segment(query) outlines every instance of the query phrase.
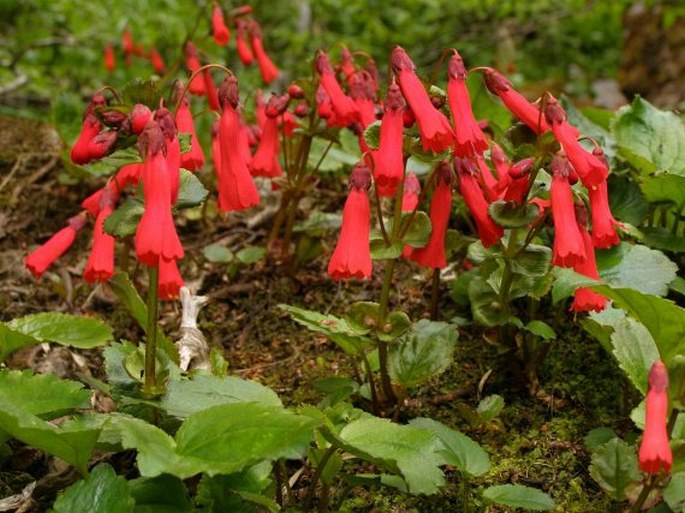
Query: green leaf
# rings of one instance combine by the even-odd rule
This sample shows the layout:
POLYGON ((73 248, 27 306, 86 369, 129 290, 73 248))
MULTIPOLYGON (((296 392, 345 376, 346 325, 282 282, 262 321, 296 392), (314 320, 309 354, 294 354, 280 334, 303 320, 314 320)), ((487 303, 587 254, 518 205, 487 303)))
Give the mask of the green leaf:
MULTIPOLYGON (((147 330, 147 307, 145 303, 141 298, 136 290, 127 273, 123 272, 118 272, 112 277, 108 283, 110 287, 115 293, 119 302, 121 302, 143 330, 147 330)), ((175 345, 164 333, 158 326, 157 329, 157 339, 158 347, 164 350, 167 354, 174 362, 178 363, 178 351, 175 345)))
POLYGON ((444 448, 442 453, 447 463, 454 466, 460 471, 472 477, 477 477, 486 473, 490 467, 490 463, 489 456, 480 445, 467 436, 450 428, 444 424, 428 418, 417 418, 410 421, 409 425, 419 428, 425 429, 432 432, 439 438, 442 443, 444 448))
POLYGON ((312 236, 322 237, 328 230, 336 230, 340 228, 342 223, 342 216, 340 212, 331 212, 311 211, 305 219, 295 224, 292 232, 299 233, 306 233, 312 236))
POLYGON ((316 390, 327 395, 324 406, 331 406, 357 393, 359 389, 359 384, 353 379, 345 377, 333 377, 315 381, 312 386, 316 390))
POLYGON ((214 263, 228 263, 234 260, 235 256, 229 249, 222 245, 214 243, 208 245, 203 248, 203 254, 207 261, 214 263))
POLYGON ((182 379, 178 381, 170 381, 167 386, 167 392, 161 400, 160 405, 167 413, 179 418, 185 418, 192 414, 217 405, 244 402, 256 402, 264 405, 275 406, 282 406, 280 399, 272 390, 256 382, 231 376, 221 378, 213 375, 200 374, 191 379, 182 379))
POLYGON ((404 425, 395 424, 388 420, 367 415, 345 426, 339 436, 345 450, 362 459, 373 463, 385 470, 403 476, 410 494, 435 494, 444 483, 444 476, 439 466, 446 464, 442 453, 443 445, 434 434, 426 430, 404 425))
POLYGON ((667 366, 672 358, 676 355, 685 353, 685 310, 669 300, 653 295, 643 293, 633 289, 622 288, 613 288, 603 285, 592 287, 599 293, 613 300, 615 305, 625 310, 630 315, 639 321, 648 329, 658 348, 661 358, 667 366))
POLYGON ((588 451, 592 453, 596 451, 600 447, 612 439, 617 437, 616 433, 612 429, 605 427, 600 427, 592 430, 586 435, 583 441, 588 451))
POLYGON ((552 251, 547 246, 535 245, 531 244, 517 254, 515 258, 511 260, 511 267, 514 272, 529 277, 543 276, 548 273, 552 259, 552 251))
POLYGON ((135 502, 135 506, 134 513, 192 513, 193 509, 192 504, 184 483, 179 478, 166 474, 151 478, 143 477, 128 481, 131 494, 135 502))
MULTIPOLYGON (((616 219, 629 223, 635 226, 639 226, 648 214, 649 210, 649 206, 645 199, 639 185, 632 179, 626 176, 611 174, 608 180, 608 185, 610 209, 616 219)), ((650 177, 645 180, 651 180, 650 177)))
POLYGON ((522 508, 526 510, 539 511, 549 511, 555 508, 555 504, 551 497, 543 491, 533 488, 521 485, 506 484, 504 485, 491 486, 484 491, 483 496, 488 502, 499 504, 515 508, 522 508))
POLYGON ((425 382, 444 371, 452 362, 454 349, 458 335, 454 327, 446 323, 429 321, 424 319, 414 324, 410 332, 403 336, 397 343, 390 346, 389 359, 389 371, 392 379, 406 387, 414 386, 425 382))
POLYGON ((620 245, 608 251, 598 252, 597 259, 597 264, 600 275, 605 282, 615 287, 630 287, 649 294, 664 295, 668 294, 668 284, 675 279, 678 267, 661 252, 641 245, 633 245, 622 241, 620 245), (614 265, 606 260, 612 260, 611 255, 619 262, 614 265))
POLYGON ((612 125, 612 131, 619 146, 619 153, 645 175, 666 172, 681 175, 685 174, 685 126, 679 117, 674 113, 659 110, 645 100, 637 96, 631 105, 623 107, 617 112, 612 125))
POLYGON ((289 305, 279 304, 278 307, 289 313, 294 321, 302 325, 315 332, 324 334, 341 347, 346 353, 354 355, 373 342, 366 335, 369 329, 363 329, 356 325, 356 323, 351 323, 344 319, 329 315, 325 315, 314 311, 303 309, 289 305))
POLYGON ((209 193, 197 176, 193 173, 185 169, 180 169, 180 182, 177 202, 175 203, 174 208, 177 209, 181 209, 193 207, 199 205, 205 200, 209 193))
POLYGON ((485 326, 490 327, 504 323, 508 317, 507 313, 500 302, 499 297, 491 285, 480 277, 476 277, 469 282, 468 289, 468 293, 471 304, 471 308, 474 319, 485 326))
POLYGON ((618 501, 625 499, 625 489, 631 482, 639 480, 642 476, 638 468, 637 456, 634 447, 627 444, 619 438, 613 438, 596 450, 592 457, 592 462, 590 468, 590 474, 601 487, 614 499, 618 501))
POLYGON ((671 480, 665 489, 663 496, 665 501, 674 513, 681 513, 685 512, 685 472, 679 472, 672 475, 671 480))
POLYGON ((685 253, 685 237, 678 235, 674 235, 671 229, 663 227, 644 227, 640 229, 642 234, 641 242, 648 246, 666 251, 677 253, 685 253))
POLYGON ((552 289, 552 303, 555 304, 564 299, 570 296, 575 292, 576 288, 596 285, 601 282, 575 272, 571 269, 558 267, 554 267, 554 283, 552 289))
POLYGON ((61 379, 52 374, 33 374, 29 371, 17 371, 1 370, 0 375, 0 397, 22 407, 29 413, 47 420, 53 419, 67 414, 76 409, 87 409, 90 405, 90 392, 83 388, 83 383, 61 379))
POLYGON ((546 323, 538 320, 534 320, 527 323, 524 327, 525 330, 538 336, 545 340, 555 340, 557 337, 557 335, 553 328, 546 323))
POLYGON ((402 255, 403 247, 403 243, 400 241, 394 243, 390 245, 386 245, 385 241, 382 239, 375 239, 370 242, 370 251, 372 259, 377 260, 393 260, 398 258, 402 255))
POLYGON ((144 81, 140 78, 136 78, 124 86, 122 91, 122 95, 125 104, 133 105, 137 103, 141 103, 153 110, 158 109, 162 93, 159 80, 148 80, 144 81))
POLYGON ((265 257, 266 253, 266 249, 263 247, 253 246, 249 246, 242 249, 236 253, 236 257, 241 263, 245 265, 249 265, 257 262, 261 260, 265 257))
POLYGON ((134 236, 145 209, 144 204, 141 200, 135 197, 128 197, 125 201, 118 206, 116 210, 105 219, 104 226, 104 231, 112 236, 122 238, 134 236))
POLYGON ((219 475, 212 477, 204 475, 199 483, 196 498, 196 503, 201 506, 207 506, 207 513, 221 513, 225 512, 240 513, 255 513, 254 503, 257 503, 256 496, 262 501, 260 505, 271 511, 279 511, 273 508, 273 501, 264 495, 264 491, 271 482, 270 476, 272 468, 270 462, 264 462, 251 467, 240 473, 228 475, 219 475), (263 501, 271 501, 267 504, 263 501))
MULTIPOLYGON (((410 226, 402 240, 403 243, 415 248, 420 248, 426 246, 430 238, 432 228, 429 215, 422 211, 417 211, 413 218, 410 226)), ((410 215, 409 213, 404 213, 402 217, 402 227, 406 221, 407 222, 410 215)))
POLYGON ((539 215, 540 211, 537 205, 528 203, 522 204, 514 202, 508 202, 503 200, 499 200, 489 204, 488 212, 491 218, 499 225, 505 228, 517 228, 527 226, 539 215))
POLYGON ((409 317, 405 312, 399 311, 394 311, 389 314, 383 327, 379 327, 376 331, 376 335, 378 339, 387 342, 392 342, 404 334, 411 326, 411 321, 409 317))
POLYGON ((647 202, 661 204, 665 203, 672 204, 679 209, 685 208, 685 176, 666 174, 650 177, 646 177, 641 183, 642 192, 647 202))
POLYGON ((19 348, 44 342, 53 342, 63 345, 80 348, 93 348, 107 343, 113 339, 112 329, 101 321, 94 318, 51 312, 46 312, 30 315, 15 319, 7 323, 0 323, 0 361, 12 352, 19 348))
POLYGON ((364 138, 366 143, 370 149, 375 150, 379 149, 380 139, 380 132, 381 122, 382 121, 378 120, 368 125, 364 132, 364 138))
POLYGON ((499 395, 493 394, 482 399, 479 403, 476 409, 477 414, 481 423, 487 423, 495 419, 500 413, 504 407, 504 399, 499 395))
POLYGON ((101 463, 94 468, 88 479, 82 480, 67 488, 63 493, 59 495, 53 506, 55 513, 75 513, 79 512, 100 513, 134 513, 134 501, 128 483, 125 478, 118 476, 109 464, 101 463))
POLYGON ((184 133, 180 132, 176 134, 179 141, 179 145, 180 153, 183 154, 190 152, 192 148, 192 135, 189 133, 184 133))
POLYGON ((659 357, 659 352, 653 338, 644 326, 632 318, 625 318, 617 323, 614 327, 614 332, 610 338, 613 348, 613 354, 616 358, 620 367, 625 371, 629 378, 639 390, 646 394, 647 390, 647 378, 652 365, 659 357))

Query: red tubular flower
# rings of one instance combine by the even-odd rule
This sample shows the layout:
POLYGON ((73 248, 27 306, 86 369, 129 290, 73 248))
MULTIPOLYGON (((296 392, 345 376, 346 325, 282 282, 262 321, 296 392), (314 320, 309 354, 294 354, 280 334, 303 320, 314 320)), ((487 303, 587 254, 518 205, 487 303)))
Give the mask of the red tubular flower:
MULTIPOLYGON (((197 50, 192 42, 188 41, 185 48, 186 65, 191 75, 200 69, 201 65, 197 55, 197 50)), ((191 81, 188 87, 191 94, 202 96, 206 94, 205 84, 203 79, 198 79, 197 77, 191 81)))
POLYGON ((252 65, 254 58, 253 54, 245 38, 245 22, 241 20, 236 21, 237 32, 236 37, 237 52, 240 60, 244 65, 248 66, 252 65))
POLYGON ((261 30, 258 23, 254 21, 249 25, 250 35, 250 43, 254 56, 256 59, 259 67, 262 80, 265 84, 269 84, 279 76, 279 71, 264 49, 263 42, 261 34, 261 30))
POLYGON ((455 50, 448 66, 448 73, 449 77, 447 89, 448 101, 453 120, 456 139, 455 151, 458 156, 471 156, 482 153, 488 149, 488 144, 482 131, 475 119, 471 105, 469 92, 466 85, 467 72, 461 56, 455 50))
POLYGON ((223 110, 220 120, 219 127, 220 154, 221 158, 218 189, 219 195, 219 210, 224 211, 234 211, 246 209, 259 204, 259 194, 255 186, 249 171, 248 166, 240 149, 240 117, 235 109, 238 104, 238 85, 237 80, 234 76, 230 76, 225 79, 220 91, 219 95, 223 110))
POLYGON ((345 79, 351 87, 353 82, 353 78, 357 70, 351 52, 343 45, 341 49, 341 59, 339 69, 342 73, 345 79))
POLYGON ((137 185, 140 179, 142 170, 142 164, 134 163, 122 167, 113 178, 105 186, 89 196, 82 201, 81 205, 83 209, 87 210, 90 215, 95 218, 100 210, 102 197, 106 192, 111 196, 112 204, 116 203, 122 190, 129 185, 137 185))
POLYGON ((272 95, 265 110, 265 119, 262 127, 262 136, 256 152, 252 158, 249 167, 253 176, 262 176, 270 178, 281 176, 282 172, 278 157, 279 149, 279 139, 278 118, 285 110, 287 106, 287 102, 282 101, 278 96, 272 95))
POLYGON ((498 180, 502 180, 506 176, 508 175, 508 171, 510 166, 510 162, 507 156, 499 145, 496 142, 492 141, 490 143, 490 158, 493 165, 497 173, 498 180))
POLYGON ((403 184, 403 195, 401 208, 402 212, 412 212, 417 208, 421 189, 420 182, 414 173, 409 173, 406 177, 403 184))
POLYGON ((375 104, 376 97, 373 80, 366 70, 359 70, 351 77, 350 96, 355 104, 356 118, 364 129, 369 125, 376 121, 375 104))
POLYGON ((337 244, 328 265, 328 274, 335 280, 355 278, 360 279, 370 278, 372 271, 372 264, 369 239, 370 231, 370 205, 367 192, 371 184, 371 172, 364 162, 360 161, 355 165, 350 178, 350 190, 343 211, 343 216, 340 234, 337 244))
MULTIPOLYGON (((575 206, 575 215, 578 222, 578 227, 581 234, 586 258, 581 262, 574 265, 574 270, 578 273, 591 278, 598 280, 600 279, 596 265, 595 252, 590 235, 587 230, 587 211, 583 203, 577 203, 575 206)), ((606 306, 607 301, 605 297, 589 288, 581 287, 574 292, 574 300, 569 310, 576 312, 599 311, 603 310, 606 306)))
POLYGON ((165 157, 167 173, 169 182, 170 200, 173 206, 177 201, 180 184, 180 174, 181 162, 180 143, 177 136, 177 131, 175 122, 171 112, 167 109, 162 107, 156 110, 154 115, 154 119, 158 124, 164 137, 165 147, 165 157))
POLYGON ((551 205, 555 231, 553 250, 553 264, 562 267, 574 267, 582 264, 586 258, 584 243, 576 218, 572 190, 568 181, 569 167, 568 161, 565 157, 556 155, 553 160, 551 167, 553 173, 550 193, 551 205))
POLYGON ((193 118, 189 106, 189 99, 185 96, 180 104, 175 116, 175 121, 177 128, 180 133, 186 133, 191 135, 191 147, 189 152, 181 154, 180 166, 191 171, 196 171, 201 169, 204 165, 205 157, 201 146, 197 137, 193 118))
POLYGON ((116 130, 108 130, 99 133, 88 142, 88 149, 89 161, 98 160, 113 152, 117 141, 118 133, 116 130))
POLYGON ((85 224, 86 220, 82 214, 69 219, 67 226, 55 233, 49 240, 29 254, 24 260, 24 264, 37 280, 40 278, 50 265, 66 252, 73 243, 78 232, 85 224))
POLYGON ((405 51, 399 47, 394 48, 391 58, 392 66, 399 79, 399 83, 403 94, 411 108, 419 127, 423 149, 435 152, 440 152, 450 147, 454 142, 454 136, 448 120, 441 112, 435 109, 426 91, 415 73, 415 66, 405 51))
POLYGON ((500 97, 506 108, 517 117, 539 136, 541 134, 550 129, 546 121, 539 108, 535 105, 531 103, 522 95, 515 90, 507 78, 494 69, 487 69, 484 75, 486 85, 490 92, 500 97))
POLYGON ((216 44, 220 46, 226 46, 230 39, 230 32, 225 23, 223 13, 220 7, 216 4, 215 4, 212 17, 213 37, 216 44))
POLYGON ((217 183, 221 183, 221 153, 219 137, 218 138, 219 130, 219 122, 217 119, 212 125, 211 130, 212 146, 211 150, 212 160, 217 178, 217 183))
POLYGON ((476 157, 476 162, 480 171, 479 178, 480 183, 489 204, 490 203, 498 199, 498 182, 493 175, 491 169, 490 169, 482 156, 478 155, 476 157))
POLYGON ((498 189, 505 186, 503 198, 507 201, 512 201, 520 204, 524 202, 528 194, 530 186, 529 175, 534 163, 534 158, 525 158, 511 165, 507 172, 506 178, 498 182, 498 189))
POLYGON ((114 237, 104 232, 104 222, 109 215, 113 212, 113 199, 110 192, 106 190, 101 197, 99 210, 95 222, 93 234, 93 242, 91 252, 83 274, 85 280, 90 283, 107 281, 114 275, 114 251, 115 241, 114 237))
POLYGON ((71 151, 71 159, 74 164, 84 164, 92 160, 89 147, 91 142, 100 132, 102 125, 93 112, 96 108, 106 105, 106 100, 103 95, 98 94, 93 97, 84 112, 83 119, 82 129, 71 151))
POLYGON ((116 63, 114 50, 111 44, 109 44, 105 47, 104 54, 104 67, 108 73, 112 73, 116 67, 116 63))
POLYGON ((129 66, 131 61, 131 57, 135 50, 135 46, 129 29, 127 27, 122 34, 122 46, 125 56, 125 62, 126 66, 129 66))
POLYGON ((655 474, 663 470, 668 474, 672 465, 672 454, 668 439, 667 426, 667 418, 669 411, 668 391, 669 381, 667 369, 661 360, 656 360, 651 368, 648 379, 648 392, 646 398, 646 413, 644 434, 640 446, 638 457, 640 468, 648 474, 655 474))
POLYGON ((317 52, 315 62, 315 66, 317 71, 321 77, 320 82, 329 98, 338 123, 343 126, 347 126, 355 121, 357 117, 356 108, 352 99, 345 94, 336 78, 328 57, 322 50, 317 52))
POLYGON ((153 47, 150 52, 149 58, 152 65, 154 69, 157 74, 162 75, 165 73, 166 69, 165 63, 156 48, 153 47))
POLYGON ((466 158, 454 157, 454 165, 459 178, 459 190, 476 223, 477 231, 482 244, 486 248, 500 240, 503 235, 503 228, 495 224, 488 212, 488 204, 476 178, 478 171, 477 165, 473 160, 466 158))
POLYGON ((207 96, 208 103, 211 110, 218 111, 220 110, 220 103, 218 97, 218 92, 215 86, 210 69, 203 70, 203 80, 207 96))
POLYGON ((173 300, 179 297, 179 293, 180 289, 185 283, 180 273, 176 260, 172 259, 168 260, 162 257, 159 261, 159 270, 158 297, 162 300, 173 300))
POLYGON ((327 93, 322 83, 320 83, 317 89, 315 98, 317 105, 317 112, 318 116, 326 121, 328 126, 338 125, 330 97, 327 93))
POLYGON ((583 148, 577 139, 577 129, 568 123, 564 109, 559 105, 555 98, 550 97, 545 108, 545 117, 553 133, 583 184, 588 189, 605 181, 608 176, 608 167, 605 162, 583 148))
POLYGON ((430 217, 432 229, 428 244, 424 247, 414 249, 408 258, 422 266, 435 269, 440 269, 446 267, 445 239, 451 208, 452 189, 451 184, 451 169, 448 162, 441 162, 435 172, 437 181, 437 185, 433 193, 430 211, 430 217))
MULTIPOLYGON (((248 170, 250 168, 250 164, 252 159, 250 138, 253 137, 252 131, 250 127, 244 120, 245 119, 240 118, 240 128, 238 140, 239 146, 239 150, 241 154, 243 159, 248 166, 248 170)), ((255 146, 257 145, 257 141, 255 141, 255 146)))
MULTIPOLYGON (((588 188, 589 198, 592 217, 592 239, 595 247, 600 248, 609 248, 619 243, 620 239, 615 228, 617 226, 622 226, 619 222, 615 220, 610 210, 608 194, 608 186, 606 181, 604 181, 593 187, 588 188)), ((598 148, 592 152, 604 161, 604 156, 602 150, 598 148)))
POLYGON ((161 257, 168 260, 184 258, 184 251, 175 228, 171 210, 171 194, 167 164, 163 153, 165 146, 165 137, 157 121, 151 121, 139 138, 139 142, 144 158, 142 175, 145 209, 136 231, 134 242, 138 259, 142 263, 151 267, 157 266, 161 257))
POLYGON ((398 85, 393 82, 390 86, 384 103, 385 111, 381 122, 379 147, 377 151, 372 153, 374 162, 374 180, 377 186, 379 195, 386 197, 390 197, 394 195, 398 183, 402 181, 404 174, 403 141, 403 117, 405 102, 398 85))

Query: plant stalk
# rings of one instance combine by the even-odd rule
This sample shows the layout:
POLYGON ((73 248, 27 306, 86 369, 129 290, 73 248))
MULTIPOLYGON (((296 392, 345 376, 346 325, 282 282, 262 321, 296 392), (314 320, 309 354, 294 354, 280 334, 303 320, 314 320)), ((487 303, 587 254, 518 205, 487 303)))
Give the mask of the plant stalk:
POLYGON ((158 301, 159 266, 149 267, 149 281, 147 303, 146 343, 144 369, 144 383, 143 394, 151 396, 155 394, 157 386, 156 377, 156 361, 157 329, 158 301))

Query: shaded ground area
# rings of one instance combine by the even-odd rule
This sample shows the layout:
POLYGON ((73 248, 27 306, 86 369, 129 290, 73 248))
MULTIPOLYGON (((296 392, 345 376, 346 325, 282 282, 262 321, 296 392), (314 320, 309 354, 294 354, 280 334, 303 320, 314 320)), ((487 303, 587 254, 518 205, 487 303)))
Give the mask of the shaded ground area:
MULTIPOLYGON (((559 512, 608 512, 609 504, 588 473, 589 456, 582 439, 594 427, 607 426, 622 434, 631 429, 629 414, 637 399, 613 361, 597 343, 586 339, 573 319, 563 312, 553 322, 560 336, 541 372, 542 385, 555 401, 541 402, 514 385, 505 359, 498 357, 477 326, 461 328, 455 364, 430 384, 410 393, 399 421, 423 415, 437 419, 471 436, 485 447, 492 459, 492 471, 473 482, 474 490, 486 485, 516 482, 544 489, 556 499, 559 512), (469 424, 463 411, 476 406, 480 398, 493 394, 502 395, 506 407, 496 419, 478 427, 469 424)), ((295 324, 277 305, 284 303, 339 314, 353 301, 378 299, 380 271, 371 282, 336 285, 325 273, 325 257, 312 261, 291 275, 272 263, 261 262, 243 268, 230 278, 224 265, 206 263, 201 248, 216 241, 238 250, 246 244, 263 245, 270 221, 249 228, 243 215, 224 219, 210 216, 181 222, 180 234, 188 252, 181 269, 194 288, 212 299, 200 316, 200 325, 212 347, 222 348, 231 373, 259 381, 273 388, 289 406, 316 402, 322 398, 311 386, 318 378, 350 374, 350 365, 330 341, 295 324)), ((37 283, 21 263, 28 250, 43 242, 78 211, 78 202, 98 186, 94 180, 61 186, 58 138, 48 127, 0 118, 0 189, 0 308, 2 320, 40 311, 60 311, 100 316, 115 327, 117 337, 137 342, 143 335, 104 287, 93 289, 80 276, 88 256, 89 237, 84 230, 74 247, 37 283)), ((35 497, 48 505, 56 492, 78 477, 65 465, 34 450, 13 442, 14 453, 0 466, 0 496, 18 492, 28 481, 40 480, 35 497)), ((455 473, 439 497, 409 497, 387 490, 355 489, 343 506, 343 511, 424 511, 429 512, 454 511, 460 492, 455 473)), ((28 368, 76 379, 86 373, 102 379, 100 351, 71 351, 63 347, 39 347, 17 352, 8 363, 11 368, 28 368)), ((400 306, 418 320, 428 308, 423 277, 415 267, 400 263, 396 285, 400 306)), ((173 336, 181 319, 177 303, 166 303, 162 309, 162 325, 173 336)), ((130 452, 116 455, 112 462, 122 473, 135 474, 135 458, 130 452)), ((441 312, 442 320, 448 320, 458 313, 445 292, 441 312)), ((144 286, 144 272, 131 268, 133 280, 144 286)), ((97 409, 112 408, 106 398, 97 397, 97 409)), ((340 206, 341 198, 329 197, 331 211, 340 206)), ((300 465, 293 461, 288 467, 294 472, 300 465)))

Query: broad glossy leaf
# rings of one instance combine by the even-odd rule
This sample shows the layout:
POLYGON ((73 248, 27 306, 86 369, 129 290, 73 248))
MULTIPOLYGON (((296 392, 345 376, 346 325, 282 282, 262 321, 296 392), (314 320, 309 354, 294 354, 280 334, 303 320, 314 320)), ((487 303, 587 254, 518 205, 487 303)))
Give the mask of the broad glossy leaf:
MULTIPOLYGON (((225 512, 246 513, 255 513, 254 501, 248 500, 256 496, 260 496, 264 499, 269 500, 263 492, 271 482, 270 478, 272 467, 271 462, 264 462, 253 466, 239 473, 228 475, 219 475, 211 477, 204 475, 200 481, 195 499, 197 504, 207 508, 208 513, 221 513, 225 512), (245 493, 253 495, 246 498, 245 493)), ((260 504, 271 511, 271 504, 260 504)))
POLYGON ((392 379, 406 387, 414 386, 427 381, 445 370, 452 362, 454 349, 458 335, 455 327, 446 323, 429 321, 424 319, 414 324, 411 330, 402 337, 397 343, 390 346, 389 357, 389 371, 392 379))
POLYGON ((229 249, 222 245, 214 243, 208 245, 203 248, 203 254, 207 261, 214 263, 228 263, 234 260, 235 256, 229 249))
POLYGON ((144 80, 137 78, 125 85, 122 91, 122 96, 126 104, 133 105, 137 103, 144 104, 152 110, 157 109, 162 95, 159 80, 144 80))
POLYGON ((613 438, 596 450, 592 457, 592 462, 590 468, 590 474, 601 487, 613 498, 619 501, 624 499, 626 486, 632 482, 641 478, 641 474, 638 468, 637 456, 634 447, 627 444, 619 438, 613 438))
POLYGON ((523 204, 519 204, 515 202, 508 202, 503 200, 499 200, 489 204, 488 212, 494 221, 499 225, 505 228, 517 228, 529 225, 539 214, 540 210, 537 205, 527 203, 523 204))
POLYGON ((180 182, 177 202, 175 203, 174 208, 177 209, 181 209, 193 207, 199 205, 205 200, 209 193, 197 176, 193 173, 185 169, 180 169, 180 182))
POLYGON ((646 245, 655 248, 675 253, 685 253, 685 237, 678 235, 674 235, 671 229, 663 227, 645 227, 641 229, 642 235, 641 242, 646 245))
POLYGON ((586 447, 589 452, 593 453, 600 447, 612 439, 617 437, 616 433, 611 428, 603 427, 592 429, 583 439, 583 440, 586 447))
POLYGON ((549 511, 555 508, 555 504, 551 497, 543 491, 533 488, 521 485, 516 485, 509 484, 503 485, 491 486, 484 491, 483 496, 488 502, 505 505, 514 508, 521 508, 525 510, 536 511, 549 511))
POLYGON ((507 313, 500 302, 499 297, 491 285, 480 277, 476 277, 469 282, 468 289, 468 293, 471 304, 471 308, 474 319, 480 323, 489 327, 504 323, 508 317, 507 313))
POLYGON ((616 358, 620 366, 626 373, 631 381, 645 395, 647 391, 647 378, 652 365, 659 357, 657 346, 649 332, 641 323, 631 318, 624 318, 614 326, 614 332, 610 338, 613 348, 613 354, 616 358))
POLYGON ((685 472, 679 472, 673 474, 669 483, 664 490, 663 496, 665 501, 674 513, 681 513, 685 512, 685 472))
POLYGON ((134 513, 193 513, 193 507, 185 485, 179 478, 166 474, 164 474, 153 478, 143 477, 128 481, 130 492, 135 502, 134 513))
POLYGON ((685 208, 685 176, 669 174, 664 174, 645 178, 641 183, 641 187, 645 200, 651 203, 656 203, 660 204, 667 203, 672 204, 679 209, 685 208))
POLYGON ((21 317, 10 321, 7 325, 13 330, 32 337, 40 342, 53 342, 79 348, 92 348, 105 344, 113 339, 112 329, 97 318, 50 312, 45 312, 21 317))
MULTIPOLYGON (((432 228, 429 215, 422 211, 417 211, 411 220, 411 225, 402 240, 403 243, 415 248, 420 248, 426 246, 430 238, 432 228)), ((411 214, 404 213, 402 219, 403 222, 402 227, 409 219, 411 214)))
POLYGON ((530 245, 518 253, 511 261, 511 267, 514 272, 527 276, 543 276, 548 273, 552 259, 552 252, 549 247, 538 245, 530 245))
POLYGON ((115 237, 123 238, 133 236, 136 232, 138 226, 145 209, 144 204, 141 200, 136 197, 129 197, 117 207, 115 211, 106 218, 104 224, 104 228, 105 232, 115 237))
POLYGON ((393 260, 398 258, 402 255, 403 246, 402 242, 397 242, 387 245, 383 239, 375 239, 370 242, 370 251, 372 259, 377 260, 393 260))
POLYGON ((615 218, 621 221, 629 223, 635 226, 639 226, 648 214, 649 210, 649 206, 638 184, 632 179, 626 176, 610 174, 608 182, 609 200, 611 211, 615 218))
POLYGON ((77 482, 59 495, 53 506, 55 513, 74 513, 79 512, 100 513, 134 513, 134 502, 129 485, 125 478, 117 475, 109 464, 101 463, 95 467, 88 478, 77 482))
POLYGON ((668 293, 668 284, 675 279, 678 266, 661 252, 641 245, 635 245, 624 242, 608 251, 597 253, 597 265, 601 278, 607 283, 615 287, 629 287, 651 294, 664 295, 668 293))
POLYGON ((572 295, 577 287, 586 287, 599 284, 599 281, 577 273, 571 269, 566 268, 554 267, 554 283, 552 289, 552 302, 555 304, 564 299, 572 295))
POLYGON ((426 418, 417 418, 410 421, 409 425, 428 430, 432 432, 439 438, 443 445, 444 449, 442 453, 448 464, 452 465, 469 476, 477 477, 486 473, 490 467, 490 463, 489 456, 481 446, 469 437, 458 431, 454 430, 443 424, 432 419, 426 418))

